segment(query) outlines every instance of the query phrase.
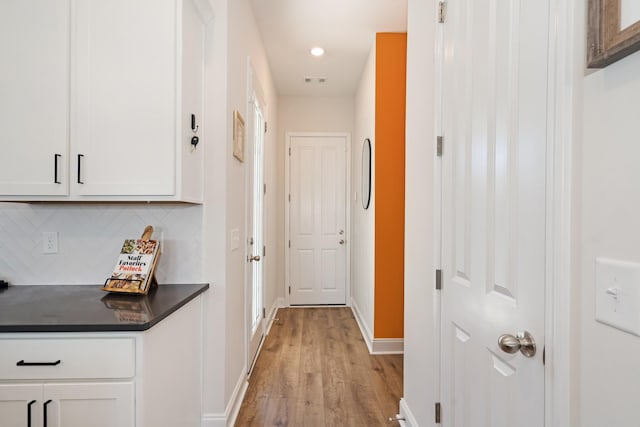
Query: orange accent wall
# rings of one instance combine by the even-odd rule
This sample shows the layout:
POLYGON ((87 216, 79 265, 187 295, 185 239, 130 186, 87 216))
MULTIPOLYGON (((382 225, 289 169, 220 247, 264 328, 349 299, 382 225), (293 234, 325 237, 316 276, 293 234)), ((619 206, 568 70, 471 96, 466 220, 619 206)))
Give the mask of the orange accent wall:
POLYGON ((376 38, 376 64, 375 161, 375 256, 374 277, 375 282, 374 301, 374 338, 404 338, 404 239, 405 173, 405 122, 406 100, 406 57, 407 35, 403 33, 377 33, 376 38))

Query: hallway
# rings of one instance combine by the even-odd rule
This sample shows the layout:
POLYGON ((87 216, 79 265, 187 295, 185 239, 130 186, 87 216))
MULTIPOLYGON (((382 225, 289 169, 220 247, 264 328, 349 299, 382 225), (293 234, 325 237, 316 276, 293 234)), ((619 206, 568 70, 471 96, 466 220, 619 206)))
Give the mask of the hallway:
POLYGON ((373 356, 369 354, 351 310, 345 307, 316 308, 280 308, 249 379, 249 386, 236 421, 236 426, 306 426, 310 427, 333 426, 386 426, 399 425, 388 421, 389 417, 398 413, 398 403, 402 394, 403 355, 373 356))

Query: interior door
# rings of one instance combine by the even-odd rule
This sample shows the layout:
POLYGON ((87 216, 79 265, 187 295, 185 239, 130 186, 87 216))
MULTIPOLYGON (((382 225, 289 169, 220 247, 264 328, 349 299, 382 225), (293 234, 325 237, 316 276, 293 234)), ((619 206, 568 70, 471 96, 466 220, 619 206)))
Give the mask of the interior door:
POLYGON ((313 135, 315 136, 291 136, 289 146, 290 150, 289 199, 289 231, 290 239, 289 274, 290 284, 289 301, 291 305, 346 304, 346 248, 347 244, 346 227, 346 158, 347 136, 313 135))
POLYGON ((247 246, 248 250, 247 259, 247 309, 248 317, 247 321, 248 333, 248 371, 252 367, 265 331, 263 278, 264 280, 264 234, 263 230, 264 220, 264 139, 265 132, 264 105, 260 96, 255 93, 252 97, 247 149, 246 157, 248 168, 247 232, 248 239, 247 246))
POLYGON ((540 427, 544 425, 544 331, 546 158, 549 1, 493 0, 447 1, 447 16, 444 25, 443 126, 444 144, 443 155, 442 276, 442 425, 450 427, 540 427), (516 337, 516 332, 531 333, 537 347, 534 355, 527 339, 516 337))

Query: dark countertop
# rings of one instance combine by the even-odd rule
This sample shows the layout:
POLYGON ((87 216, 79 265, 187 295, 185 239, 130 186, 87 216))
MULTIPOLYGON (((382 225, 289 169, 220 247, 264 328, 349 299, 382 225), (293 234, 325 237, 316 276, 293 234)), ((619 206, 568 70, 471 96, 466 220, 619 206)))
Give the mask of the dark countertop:
POLYGON ((7 289, 0 290, 0 333, 7 332, 83 332, 106 331, 145 331, 208 289, 209 284, 167 284, 151 290, 148 295, 128 295, 103 292, 100 285, 53 285, 31 286, 11 286, 7 289))

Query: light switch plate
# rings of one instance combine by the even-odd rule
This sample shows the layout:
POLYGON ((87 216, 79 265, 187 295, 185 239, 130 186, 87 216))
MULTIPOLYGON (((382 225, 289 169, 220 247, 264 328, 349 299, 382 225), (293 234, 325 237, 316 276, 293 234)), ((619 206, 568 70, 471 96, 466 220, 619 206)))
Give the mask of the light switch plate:
POLYGON ((238 249, 240 240, 239 237, 239 229, 235 228, 237 229, 234 229, 230 230, 230 247, 231 251, 234 251, 238 249))
POLYGON ((596 313, 596 320, 600 322, 629 333, 640 336, 640 264, 603 258, 596 258, 596 293, 595 297, 596 313))

